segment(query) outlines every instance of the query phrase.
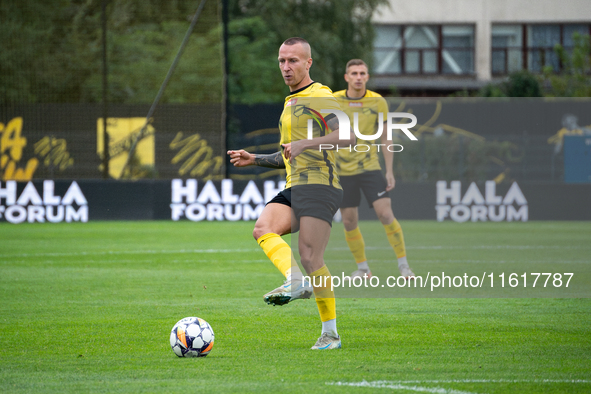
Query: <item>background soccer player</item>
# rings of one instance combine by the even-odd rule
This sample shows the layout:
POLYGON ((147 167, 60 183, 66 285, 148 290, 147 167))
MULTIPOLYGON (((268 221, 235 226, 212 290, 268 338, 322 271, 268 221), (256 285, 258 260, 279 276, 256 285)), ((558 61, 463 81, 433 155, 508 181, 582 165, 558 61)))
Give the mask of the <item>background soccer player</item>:
MULTIPOLYGON (((387 238, 397 257, 399 270, 402 276, 409 278, 414 276, 407 262, 405 244, 402 229, 393 213, 388 192, 396 186, 393 171, 393 153, 386 148, 391 142, 386 139, 385 124, 382 135, 382 151, 386 171, 385 178, 381 171, 377 147, 368 141, 358 141, 370 147, 368 152, 359 152, 340 149, 337 153, 337 166, 344 193, 340 208, 345 229, 346 241, 357 263, 358 268, 351 276, 371 275, 365 252, 365 246, 363 237, 358 226, 358 210, 362 190, 368 202, 374 209, 385 230, 387 238)), ((369 74, 367 65, 361 59, 353 59, 347 63, 344 77, 348 84, 348 89, 335 92, 335 96, 340 101, 342 110, 347 114, 353 123, 354 117, 353 112, 358 112, 359 131, 365 135, 374 135, 378 129, 378 114, 383 112, 383 119, 387 120, 388 105, 384 98, 377 93, 366 89, 369 74)))
POLYGON ((330 273, 324 262, 323 256, 330 236, 332 219, 337 210, 342 197, 342 190, 337 177, 334 151, 319 151, 319 144, 338 144, 338 123, 335 116, 328 116, 324 119, 331 130, 317 130, 320 135, 312 139, 307 139, 307 118, 298 121, 293 114, 312 110, 314 105, 318 113, 323 109, 341 109, 329 88, 313 81, 308 73, 312 64, 310 45, 303 38, 292 38, 285 41, 279 49, 279 66, 286 84, 290 89, 290 95, 286 97, 283 111, 279 124, 283 152, 266 155, 251 154, 243 150, 228 151, 233 165, 238 167, 256 165, 274 168, 287 168, 286 187, 266 205, 255 225, 253 236, 268 257, 286 278, 283 285, 264 295, 264 300, 271 305, 283 305, 300 298, 309 298, 314 293, 322 323, 322 334, 312 349, 332 349, 342 347, 336 324, 336 306, 334 294, 330 287, 330 273), (292 263, 292 252, 290 247, 280 236, 299 230, 298 247, 302 265, 312 280, 312 286, 302 279, 302 274, 297 265, 292 263))

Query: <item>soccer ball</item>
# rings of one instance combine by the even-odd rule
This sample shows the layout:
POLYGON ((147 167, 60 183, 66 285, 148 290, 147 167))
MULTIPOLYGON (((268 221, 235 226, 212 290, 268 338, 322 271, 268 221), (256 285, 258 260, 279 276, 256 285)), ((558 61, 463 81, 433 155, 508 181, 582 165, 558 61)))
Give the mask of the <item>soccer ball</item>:
POLYGON ((177 322, 171 330, 170 339, 170 344, 174 353, 179 357, 204 357, 208 355, 212 348, 214 343, 214 333, 210 325, 203 319, 196 317, 187 317, 177 322))

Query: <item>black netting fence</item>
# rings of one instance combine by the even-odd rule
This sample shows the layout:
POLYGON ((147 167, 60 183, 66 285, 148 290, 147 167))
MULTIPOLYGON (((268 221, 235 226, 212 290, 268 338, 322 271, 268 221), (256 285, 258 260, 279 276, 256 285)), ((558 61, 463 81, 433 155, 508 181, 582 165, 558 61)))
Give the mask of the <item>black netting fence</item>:
MULTIPOLYGON (((225 154, 226 149, 244 149, 256 153, 273 153, 279 149, 278 119, 284 106, 280 96, 289 94, 274 63, 276 49, 283 38, 274 35, 266 41, 254 33, 263 21, 236 1, 205 0, 4 0, 0 2, 0 180, 63 179, 87 178, 142 179, 198 178, 203 179, 284 179, 284 170, 261 168, 232 168, 225 154), (157 96, 202 3, 199 17, 161 97, 157 96), (230 15, 242 15, 243 19, 229 20, 229 62, 224 55, 224 3, 230 4, 230 15), (103 120, 107 117, 108 169, 104 160, 105 134, 103 120), (146 119, 157 97, 161 98, 147 124, 146 119), (262 46, 267 57, 263 58, 254 50, 262 46), (225 92, 235 93, 233 102, 225 92), (247 106, 249 100, 260 103, 247 106)), ((493 179, 499 182, 515 180, 561 182, 571 179, 588 182, 591 176, 577 172, 581 168, 590 173, 585 139, 564 145, 564 137, 591 135, 590 101, 586 99, 416 99, 390 98, 390 110, 414 113, 418 123, 412 129, 419 141, 402 138, 392 142, 404 145, 404 151, 395 154, 394 168, 397 181, 424 182, 443 180, 485 181, 493 179), (565 154, 573 146, 582 152, 565 154)), ((312 75, 327 78, 328 58, 317 55, 312 75)), ((334 76, 333 86, 336 90, 341 87, 334 76)), ((292 25, 290 35, 299 32, 292 25)))
POLYGON ((5 0, 0 3, 0 168, 1 180, 29 180, 35 178, 108 178, 123 179, 193 177, 208 179, 220 178, 224 175, 225 103, 222 9, 220 1, 212 0, 138 0, 38 1, 5 0), (178 61, 151 117, 146 121, 151 108, 177 55, 178 61), (104 126, 102 121, 106 114, 109 153, 108 170, 104 165, 104 126), (181 43, 190 30, 184 49, 180 54, 181 43), (198 16, 191 32, 190 28, 197 12, 198 16))

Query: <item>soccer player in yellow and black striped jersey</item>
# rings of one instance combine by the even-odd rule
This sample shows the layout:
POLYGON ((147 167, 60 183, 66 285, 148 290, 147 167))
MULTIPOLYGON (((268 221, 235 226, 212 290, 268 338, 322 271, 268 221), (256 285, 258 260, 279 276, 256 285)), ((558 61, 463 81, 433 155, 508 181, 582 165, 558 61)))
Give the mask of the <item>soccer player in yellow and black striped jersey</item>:
POLYGON ((290 89, 290 95, 286 98, 279 124, 282 151, 267 155, 252 154, 243 150, 228 151, 233 166, 257 165, 274 168, 287 168, 286 188, 267 203, 255 225, 253 236, 268 257, 286 278, 283 285, 264 295, 265 302, 272 305, 284 305, 296 299, 309 298, 314 293, 322 324, 321 336, 311 349, 333 349, 342 347, 336 324, 336 303, 330 281, 330 273, 324 262, 323 256, 329 239, 332 220, 342 198, 342 190, 337 176, 334 152, 319 149, 321 143, 334 145, 353 142, 338 140, 338 122, 335 116, 321 116, 321 110, 341 109, 329 88, 312 80, 308 72, 312 64, 310 47, 306 40, 297 37, 286 40, 279 49, 279 66, 286 84, 290 89), (299 230, 298 246, 302 264, 311 280, 311 284, 306 281, 294 260, 291 248, 280 236, 299 230), (308 120, 315 124, 312 139, 308 139, 308 120))
MULTIPOLYGON (((335 115, 330 115, 325 118, 319 113, 320 109, 335 110, 340 110, 340 106, 329 88, 319 83, 312 83, 286 96, 284 107, 279 123, 281 134, 280 145, 285 146, 294 141, 298 143, 306 143, 308 136, 308 121, 312 119, 313 127, 313 137, 321 137, 326 135, 328 125, 324 122, 331 122, 335 115)), ((286 188, 298 185, 324 185, 341 190, 337 174, 335 154, 333 150, 308 149, 290 160, 286 157, 288 152, 283 157, 286 170, 286 188)))
MULTIPOLYGON (((357 263, 357 269, 351 276, 372 276, 366 257, 364 240, 358 225, 358 209, 362 191, 383 225, 389 242, 396 254, 400 273, 408 279, 415 276, 407 262, 404 238, 401 226, 393 214, 389 192, 395 185, 393 170, 393 153, 385 147, 392 143, 386 139, 386 125, 383 126, 381 151, 384 157, 386 175, 382 175, 378 154, 378 148, 374 142, 361 140, 357 142, 370 148, 362 148, 368 152, 358 152, 353 149, 337 151, 337 167, 344 193, 340 207, 347 243, 357 263)), ((334 93, 341 104, 341 108, 353 123, 357 112, 357 121, 359 132, 364 135, 375 135, 379 126, 379 113, 383 114, 382 122, 387 119, 388 107, 386 100, 377 93, 366 89, 366 84, 369 78, 368 67, 361 59, 352 59, 347 63, 345 77, 349 87, 345 90, 334 93)))

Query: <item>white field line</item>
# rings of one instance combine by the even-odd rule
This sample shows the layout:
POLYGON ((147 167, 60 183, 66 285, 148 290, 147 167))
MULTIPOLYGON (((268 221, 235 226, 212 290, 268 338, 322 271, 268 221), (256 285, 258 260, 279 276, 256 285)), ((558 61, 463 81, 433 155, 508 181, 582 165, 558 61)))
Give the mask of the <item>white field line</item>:
POLYGON ((454 380, 425 380, 377 381, 369 382, 365 381, 359 382, 327 382, 326 385, 357 387, 386 388, 396 390, 403 390, 419 392, 424 392, 438 394, 474 394, 474 393, 452 389, 448 389, 439 387, 429 387, 417 386, 421 384, 447 384, 470 383, 480 383, 484 384, 499 383, 560 383, 591 384, 591 380, 575 379, 570 380, 568 379, 544 379, 522 380, 500 379, 456 379, 454 380))
POLYGON ((363 381, 358 383, 345 383, 337 382, 330 385, 345 386, 379 388, 384 388, 396 390, 405 390, 409 391, 418 392, 438 394, 476 394, 471 392, 457 390, 453 389, 449 389, 438 387, 426 387, 414 385, 410 386, 398 383, 378 382, 367 382, 363 381))
MULTIPOLYGON (((481 249, 500 250, 506 249, 515 250, 531 250, 554 249, 564 249, 566 246, 558 245, 465 245, 461 246, 439 245, 433 245, 423 246, 411 245, 406 247, 406 249, 423 250, 477 250, 481 249)), ((379 246, 381 247, 366 246, 366 249, 374 250, 391 249, 391 246, 379 246)), ((582 246, 568 246, 568 250, 575 249, 591 249, 591 246, 582 246)), ((348 248, 332 248, 335 250, 348 250, 348 248)))
MULTIPOLYGON (((99 251, 83 252, 52 252, 30 253, 6 253, 0 254, 0 259, 4 258, 19 257, 49 257, 54 256, 58 257, 69 256, 89 256, 112 255, 141 254, 168 254, 175 253, 196 254, 219 253, 240 253, 257 252, 261 250, 257 248, 240 248, 236 249, 224 248, 217 249, 213 248, 207 249, 190 249, 168 250, 144 250, 99 251)), ((475 245, 471 246, 410 246, 406 249, 425 250, 466 250, 489 249, 493 250, 504 249, 527 250, 556 249, 564 249, 564 246, 554 245, 542 245, 538 246, 524 245, 475 245)), ((366 247, 367 250, 391 250, 390 246, 382 247, 366 247)), ((327 248, 327 251, 349 251, 348 247, 340 247, 338 248, 327 248)), ((568 250, 579 249, 591 249, 591 246, 587 247, 577 246, 569 246, 568 250)))
POLYGON ((328 385, 357 385, 361 383, 368 384, 366 383, 379 384, 439 384, 462 383, 568 383, 587 384, 591 384, 591 380, 587 379, 451 379, 447 380, 406 380, 388 381, 386 380, 370 382, 365 381, 349 383, 350 382, 329 382, 328 385))

